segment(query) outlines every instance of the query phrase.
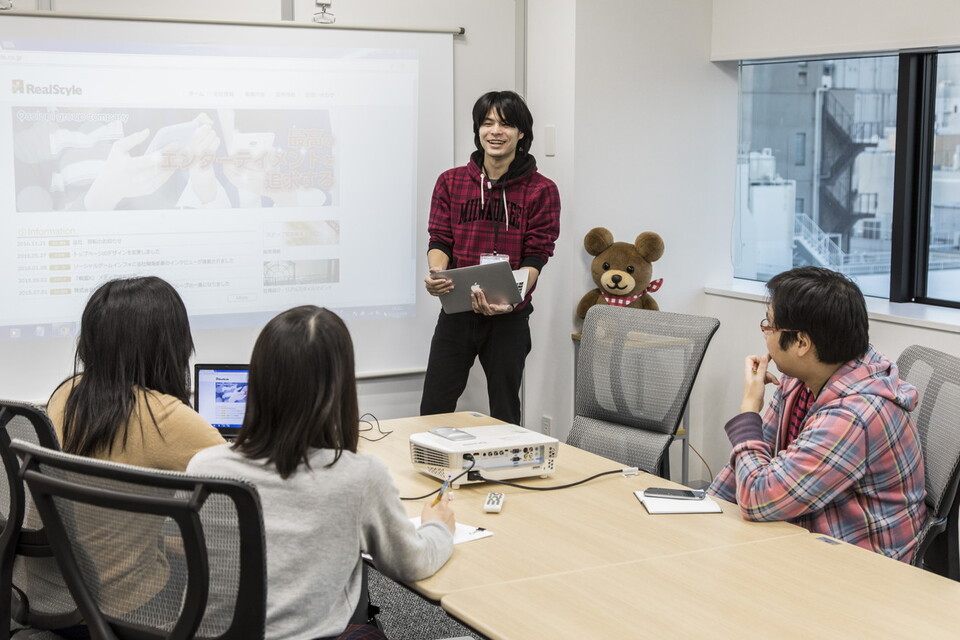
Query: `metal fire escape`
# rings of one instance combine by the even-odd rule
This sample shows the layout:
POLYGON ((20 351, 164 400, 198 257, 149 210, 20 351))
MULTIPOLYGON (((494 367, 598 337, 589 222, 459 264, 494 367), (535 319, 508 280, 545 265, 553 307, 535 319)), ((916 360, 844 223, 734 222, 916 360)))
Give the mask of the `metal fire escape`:
POLYGON ((826 233, 839 237, 842 251, 849 252, 849 242, 854 225, 858 220, 875 217, 877 209, 877 194, 861 194, 853 189, 853 169, 856 158, 866 148, 876 146, 882 131, 880 122, 856 122, 853 116, 841 103, 832 90, 823 93, 822 112, 821 167, 819 197, 819 227, 826 233))

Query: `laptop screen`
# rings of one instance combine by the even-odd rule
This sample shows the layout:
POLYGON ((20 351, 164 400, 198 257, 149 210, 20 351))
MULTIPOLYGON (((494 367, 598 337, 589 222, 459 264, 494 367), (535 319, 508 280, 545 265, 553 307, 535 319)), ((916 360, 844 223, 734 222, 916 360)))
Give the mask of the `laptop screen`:
POLYGON ((225 437, 234 437, 242 425, 246 404, 248 377, 248 365, 210 364, 195 364, 194 371, 195 410, 219 431, 225 437))

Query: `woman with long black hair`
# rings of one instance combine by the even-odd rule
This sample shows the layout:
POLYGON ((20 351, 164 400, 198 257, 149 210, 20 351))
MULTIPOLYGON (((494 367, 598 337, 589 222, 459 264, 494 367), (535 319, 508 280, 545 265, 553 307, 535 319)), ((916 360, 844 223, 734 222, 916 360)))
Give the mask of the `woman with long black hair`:
POLYGON ((448 497, 424 503, 419 528, 408 519, 385 464, 373 456, 358 455, 359 421, 352 341, 345 324, 334 312, 313 306, 301 306, 284 312, 269 322, 258 337, 251 360, 246 414, 235 444, 201 451, 190 463, 188 472, 241 477, 255 483, 261 498, 266 536, 268 582, 266 636, 269 640, 296 640, 333 637, 382 637, 364 628, 366 603, 363 586, 361 551, 372 554, 378 570, 395 579, 410 581, 426 578, 438 570, 451 555, 455 523, 448 497))
MULTIPOLYGON (((154 276, 112 280, 100 286, 91 296, 83 312, 72 375, 55 390, 48 403, 48 412, 64 451, 81 456, 157 469, 184 471, 190 459, 202 449, 225 442, 219 433, 189 406, 189 359, 194 349, 186 309, 178 293, 168 282, 154 276)), ((105 512, 102 526, 83 532, 85 548, 101 574, 101 588, 112 594, 105 600, 123 603, 120 615, 144 605, 168 584, 169 557, 160 546, 162 521, 130 523, 111 521, 105 512)))

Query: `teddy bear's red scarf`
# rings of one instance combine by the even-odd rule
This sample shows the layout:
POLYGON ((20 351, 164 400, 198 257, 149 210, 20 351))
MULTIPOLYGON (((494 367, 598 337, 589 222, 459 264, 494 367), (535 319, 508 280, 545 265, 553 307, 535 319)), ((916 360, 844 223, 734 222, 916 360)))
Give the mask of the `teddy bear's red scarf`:
POLYGON ((649 283, 645 290, 642 291, 638 294, 631 296, 617 296, 604 293, 603 296, 608 305, 621 306, 627 306, 644 295, 648 292, 656 292, 661 288, 663 281, 662 277, 649 283))

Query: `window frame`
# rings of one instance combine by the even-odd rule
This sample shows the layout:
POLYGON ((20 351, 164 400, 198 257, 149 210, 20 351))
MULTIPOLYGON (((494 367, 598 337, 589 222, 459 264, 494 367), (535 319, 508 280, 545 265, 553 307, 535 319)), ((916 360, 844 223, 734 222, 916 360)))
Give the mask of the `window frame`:
POLYGON ((894 172, 894 196, 892 221, 891 278, 889 298, 891 302, 912 302, 960 308, 960 302, 927 298, 927 275, 929 260, 929 235, 933 153, 937 50, 902 52, 899 57, 897 120, 898 138, 894 172))

